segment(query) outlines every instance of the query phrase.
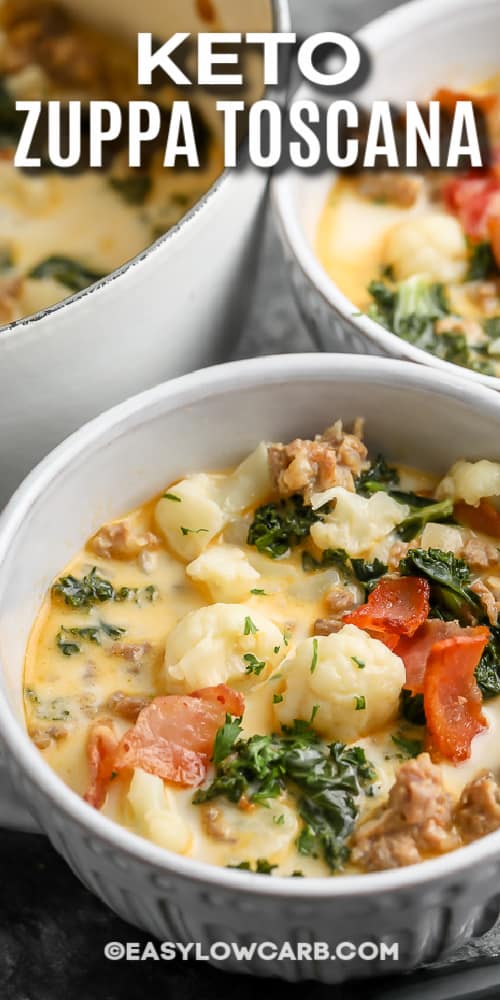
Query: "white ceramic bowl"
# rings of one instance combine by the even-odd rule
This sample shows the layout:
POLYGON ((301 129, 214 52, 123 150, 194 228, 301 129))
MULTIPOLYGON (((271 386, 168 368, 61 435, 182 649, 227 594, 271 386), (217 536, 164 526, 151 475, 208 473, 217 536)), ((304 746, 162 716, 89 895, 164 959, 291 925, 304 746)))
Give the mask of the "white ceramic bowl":
MULTIPOLYGON (((29 469, 60 440, 91 417, 132 394, 171 377, 226 357, 241 327, 247 296, 251 294, 268 177, 263 170, 249 168, 225 171, 198 204, 173 229, 137 257, 90 288, 34 316, 0 330, 0 508, 29 469)), ((150 30, 159 38, 177 30, 196 31, 208 28, 196 14, 196 0, 141 0, 141 4, 121 0, 61 0, 88 20, 134 35, 139 30, 150 30)), ((226 30, 286 30, 288 26, 287 0, 215 0, 215 7, 226 30)), ((256 78, 253 89, 261 90, 256 78)))
POLYGON ((262 438, 286 439, 315 432, 340 415, 348 422, 360 413, 367 418, 368 443, 393 458, 441 471, 460 456, 500 458, 500 396, 429 368, 391 360, 326 354, 277 357, 240 362, 198 372, 152 389, 97 418, 58 447, 24 482, 0 518, 0 731, 13 784, 24 797, 39 824, 82 881, 122 917, 164 940, 199 941, 206 950, 215 941, 327 941, 332 948, 341 941, 399 943, 399 963, 384 961, 224 962, 221 967, 295 979, 315 978, 329 983, 348 977, 397 972, 434 959, 490 927, 500 912, 500 832, 444 857, 412 867, 382 873, 326 879, 277 879, 213 867, 164 851, 108 820, 72 792, 47 765, 27 736, 23 720, 22 675, 26 641, 45 592, 60 569, 104 520, 120 515, 188 471, 225 466, 235 462, 262 438))
MULTIPOLYGON (((372 72, 366 84, 350 97, 366 107, 375 99, 386 99, 397 104, 409 99, 426 98, 442 85, 464 89, 469 84, 499 73, 500 66, 498 51, 498 34, 500 30, 500 4, 494 0, 413 0, 376 19, 358 32, 357 36, 371 54, 372 72)), ((326 351, 350 351, 397 357, 429 365, 444 373, 457 373, 471 383, 500 390, 500 379, 459 368, 407 343, 366 316, 359 315, 358 310, 336 285, 321 264, 315 251, 317 225, 336 174, 333 169, 322 173, 289 170, 276 176, 272 184, 273 202, 298 304, 304 319, 319 346, 326 351)), ((312 92, 304 85, 293 97, 318 99, 318 91, 312 92)))

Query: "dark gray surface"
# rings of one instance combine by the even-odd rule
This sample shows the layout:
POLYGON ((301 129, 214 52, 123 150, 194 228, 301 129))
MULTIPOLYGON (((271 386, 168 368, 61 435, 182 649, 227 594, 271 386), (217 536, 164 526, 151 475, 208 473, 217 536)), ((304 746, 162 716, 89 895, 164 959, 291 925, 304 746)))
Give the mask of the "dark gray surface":
MULTIPOLYGON (((253 1000, 256 988, 269 997, 279 988, 272 982, 224 974, 206 965, 180 962, 111 963, 103 957, 103 946, 109 940, 146 942, 145 936, 116 917, 80 885, 43 836, 0 831, 0 1000, 144 1000, 171 1000, 234 1000, 253 1000)), ((472 943, 434 971, 382 981, 325 988, 313 984, 286 988, 291 999, 307 996, 308 1000, 349 1000, 355 996, 363 1000, 441 1000, 462 997, 500 997, 500 967, 495 965, 500 953, 500 933, 493 931, 479 942, 472 943)), ((269 217, 262 250, 258 286, 246 327, 234 356, 241 357, 315 349, 301 321, 291 295, 285 266, 271 217, 269 217)), ((297 31, 310 31, 326 27, 350 30, 395 3, 377 0, 291 0, 297 31)))

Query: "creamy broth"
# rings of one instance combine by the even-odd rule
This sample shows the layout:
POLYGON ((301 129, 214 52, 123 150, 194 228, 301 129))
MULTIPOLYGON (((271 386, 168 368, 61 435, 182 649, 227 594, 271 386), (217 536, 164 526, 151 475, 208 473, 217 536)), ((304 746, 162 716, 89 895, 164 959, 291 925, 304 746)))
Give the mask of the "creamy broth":
MULTIPOLYGON (((359 614, 384 583, 428 587, 416 572, 403 574, 403 560, 411 552, 455 555, 470 585, 462 625, 442 623, 453 634, 488 633, 493 608, 500 600, 500 564, 496 539, 500 514, 481 497, 500 487, 500 468, 492 463, 459 463, 441 482, 420 470, 369 463, 359 432, 347 436, 338 424, 323 437, 286 446, 261 444, 236 470, 218 474, 197 473, 169 486, 164 494, 100 530, 62 572, 40 612, 28 646, 25 670, 25 704, 27 729, 45 759, 73 790, 88 798, 92 780, 92 736, 100 722, 120 747, 154 704, 200 703, 196 692, 222 684, 243 698, 240 741, 286 733, 302 719, 314 750, 335 741, 365 754, 373 773, 356 794, 356 818, 345 837, 345 851, 335 865, 319 846, 304 853, 304 822, 296 783, 286 780, 274 795, 253 801, 251 788, 236 802, 219 793, 196 803, 196 789, 207 790, 221 767, 206 759, 201 778, 188 783, 157 777, 155 764, 112 768, 97 806, 113 820, 167 848, 214 864, 258 868, 264 862, 276 875, 330 875, 343 870, 360 871, 378 865, 364 862, 355 840, 365 821, 384 815, 391 791, 408 766, 432 767, 449 808, 457 810, 462 790, 485 770, 500 773, 500 698, 493 697, 481 704, 482 721, 460 757, 434 738, 432 730, 403 711, 399 700, 406 667, 388 633, 345 622, 344 616, 359 614), (277 512, 293 513, 293 528, 285 540, 269 527, 277 512), (421 764, 427 747, 435 764, 421 764), (432 504, 438 520, 421 513, 432 504), (409 532, 407 518, 418 518, 409 532)), ((420 635, 426 614, 454 619, 433 591, 415 635, 420 635)), ((458 845, 459 812, 444 848, 419 847, 422 858, 458 845)), ((218 732, 225 728, 223 711, 218 732)))

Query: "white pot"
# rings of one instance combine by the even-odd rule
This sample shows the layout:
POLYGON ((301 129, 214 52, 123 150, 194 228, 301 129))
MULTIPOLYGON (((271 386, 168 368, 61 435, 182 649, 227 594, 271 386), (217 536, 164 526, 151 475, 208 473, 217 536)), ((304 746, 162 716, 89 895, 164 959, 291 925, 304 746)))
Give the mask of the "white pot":
POLYGON ((119 516, 188 471, 229 466, 262 439, 288 439, 313 434, 341 415, 346 421, 364 415, 370 449, 383 451, 389 458, 441 472, 459 457, 500 459, 500 395, 433 369, 392 360, 326 354, 277 357, 240 362, 198 372, 155 388, 102 415, 64 442, 35 469, 17 492, 0 518, 0 731, 10 775, 41 827, 81 880, 122 917, 164 940, 200 942, 206 952, 214 941, 326 941, 332 949, 341 941, 399 943, 399 961, 282 961, 222 962, 222 968, 295 979, 317 978, 325 982, 402 971, 440 956, 492 926, 499 914, 500 831, 432 862, 382 873, 324 879, 278 879, 214 867, 162 850, 102 816, 71 791, 48 765, 26 734, 22 701, 23 658, 30 629, 52 579, 104 520, 119 516))
MULTIPOLYGON (((372 72, 364 87, 349 97, 368 108, 373 100, 382 99, 401 104, 410 99, 426 99, 440 86, 454 87, 459 90, 498 73, 498 35, 500 28, 500 4, 495 0, 413 0, 384 15, 363 28, 357 35, 370 54, 372 72)), ((349 351, 397 357, 418 362, 448 373, 458 374, 470 383, 500 390, 500 379, 457 367, 409 344, 359 312, 342 292, 320 263, 315 250, 317 226, 336 173, 331 169, 320 173, 292 170, 276 175, 272 183, 272 196, 296 298, 303 317, 319 347, 328 351, 349 351)), ((307 85, 300 88, 293 99, 319 98, 307 85)))
MULTIPOLYGON (((0 508, 29 469, 60 440, 91 417, 128 396, 162 380, 227 356, 245 315, 245 305, 252 288, 267 182, 266 172, 249 167, 225 172, 201 201, 165 237, 98 284, 32 318, 22 320, 0 331, 0 508)), ((144 0, 138 5, 119 0, 68 1, 68 6, 84 11, 85 17, 131 32, 149 30, 161 37, 179 29, 196 31, 208 28, 196 17, 194 0, 144 0)), ((225 28, 236 30, 288 29, 287 0, 214 0, 225 28)))

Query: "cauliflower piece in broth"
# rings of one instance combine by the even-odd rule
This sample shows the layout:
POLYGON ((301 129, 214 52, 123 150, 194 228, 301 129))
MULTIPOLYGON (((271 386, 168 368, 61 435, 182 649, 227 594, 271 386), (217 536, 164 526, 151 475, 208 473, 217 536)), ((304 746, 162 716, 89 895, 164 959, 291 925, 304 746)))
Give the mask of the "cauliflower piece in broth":
POLYGON ((256 679, 262 680, 274 669, 284 656, 285 650, 282 633, 270 619, 243 604, 227 604, 219 603, 189 612, 171 631, 166 640, 164 675, 165 692, 169 694, 185 694, 197 689, 222 683, 231 684, 243 681, 250 683, 256 679), (258 673, 246 669, 255 662, 266 664, 258 673))
POLYGON ((433 212, 425 215, 414 217, 399 223, 390 229, 386 238, 383 257, 386 264, 392 267, 397 281, 402 281, 417 274, 426 276, 429 280, 447 283, 464 281, 467 268, 468 253, 467 242, 460 223, 449 214, 433 212))
POLYGON ((186 567, 186 573, 192 579, 206 584, 214 601, 232 602, 248 598, 250 590, 254 587, 260 578, 260 574, 251 566, 244 553, 239 547, 227 544, 213 545, 186 567))
POLYGON ((314 543, 322 550, 329 549, 345 549, 349 555, 356 557, 368 554, 374 545, 386 538, 409 513, 409 507, 399 503, 382 491, 367 499, 340 487, 335 487, 330 490, 312 497, 312 506, 316 509, 333 500, 335 504, 332 510, 324 519, 313 524, 311 528, 311 536, 314 543))
POLYGON ((312 726, 324 738, 349 743, 380 729, 397 716, 401 689, 405 680, 405 670, 402 660, 381 642, 353 625, 346 625, 338 633, 303 640, 289 659, 282 664, 283 680, 280 685, 281 701, 273 706, 279 724, 292 724, 295 719, 310 719, 315 711, 312 726))
POLYGON ((454 501, 462 500, 472 506, 479 506, 481 499, 500 496, 500 464, 486 460, 480 460, 475 462, 461 461, 456 462, 437 487, 436 494, 438 499, 450 498, 454 501))

